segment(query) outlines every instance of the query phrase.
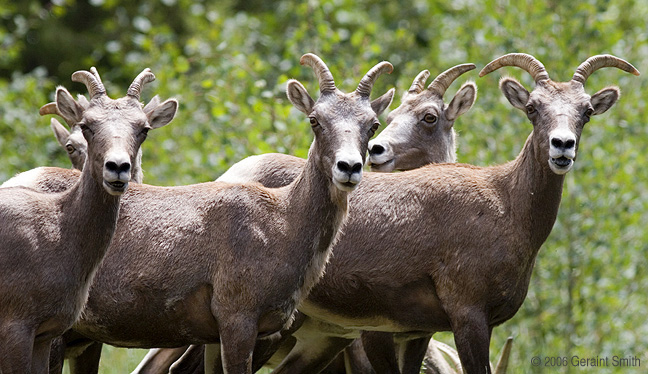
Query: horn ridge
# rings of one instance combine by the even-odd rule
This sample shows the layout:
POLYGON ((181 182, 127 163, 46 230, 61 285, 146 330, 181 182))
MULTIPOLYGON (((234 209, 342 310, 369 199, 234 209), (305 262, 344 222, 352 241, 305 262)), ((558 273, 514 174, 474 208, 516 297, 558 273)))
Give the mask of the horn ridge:
POLYGON ((626 61, 615 56, 607 54, 603 55, 597 55, 590 57, 585 61, 579 65, 574 74, 572 80, 579 82, 584 85, 590 75, 597 70, 604 67, 615 67, 634 75, 640 75, 639 71, 632 65, 626 61))
POLYGON ((138 100, 140 99, 141 90, 144 84, 151 82, 155 79, 155 75, 152 73, 150 68, 145 68, 134 80, 128 88, 127 95, 132 97, 138 100))
POLYGON ((479 76, 481 77, 493 71, 505 66, 517 66, 529 72, 536 83, 550 79, 543 64, 533 56, 525 53, 510 53, 493 60, 480 71, 479 76))
POLYGON ((417 94, 423 91, 425 82, 426 82, 430 75, 430 72, 427 70, 423 70, 415 77, 411 86, 408 91, 408 92, 417 94))
POLYGON ((435 91, 439 93, 442 97, 444 95, 448 87, 461 75, 465 73, 476 68, 476 64, 468 63, 466 64, 460 64, 448 69, 436 77, 433 81, 428 87, 428 90, 435 91))
POLYGON ((99 77, 98 73, 96 72, 96 68, 92 67, 91 68, 92 73, 87 71, 77 71, 72 74, 72 81, 82 83, 87 87, 91 99, 96 96, 105 94, 106 92, 105 88, 99 77))
POLYGON ((318 79, 320 89, 320 93, 333 92, 336 90, 335 82, 331 73, 329 69, 322 59, 316 55, 312 53, 308 53, 303 55, 300 59, 300 64, 310 66, 314 71, 318 79))
POLYGON ((369 97, 375 81, 380 75, 385 74, 390 74, 393 70, 392 64, 386 61, 382 61, 370 69, 361 80, 358 85, 356 91, 360 96, 365 97, 369 97))

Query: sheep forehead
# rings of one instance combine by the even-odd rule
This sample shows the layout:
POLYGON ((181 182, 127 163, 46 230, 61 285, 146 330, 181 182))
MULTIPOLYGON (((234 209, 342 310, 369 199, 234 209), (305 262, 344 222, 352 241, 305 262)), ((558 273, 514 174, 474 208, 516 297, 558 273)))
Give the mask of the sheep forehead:
POLYGON ((567 126, 579 139, 584 123, 582 113, 585 108, 590 105, 590 96, 584 90, 583 86, 579 83, 567 82, 549 82, 537 86, 530 96, 529 103, 539 109, 542 115, 537 117, 537 124, 542 124, 536 127, 535 131, 542 133, 548 133, 559 126, 567 126))
POLYGON ((102 97, 95 100, 91 100, 89 107, 84 112, 84 120, 87 125, 110 122, 115 125, 120 124, 134 126, 144 126, 147 120, 146 116, 142 109, 141 103, 131 98, 122 98, 114 100, 106 97, 102 97))
POLYGON ((339 92, 337 93, 322 96, 316 103, 313 110, 318 116, 318 120, 337 123, 340 122, 356 122, 362 124, 372 119, 377 117, 375 113, 371 107, 370 102, 367 98, 360 97, 354 94, 346 94, 339 92))
POLYGON ((548 81, 543 84, 539 84, 529 97, 533 100, 548 104, 553 103, 560 103, 563 105, 568 105, 573 107, 587 103, 590 99, 590 97, 584 90, 582 85, 571 82, 558 82, 548 81))
POLYGON ((418 119, 427 113, 430 113, 438 116, 444 108, 443 98, 439 95, 429 90, 425 90, 418 94, 408 93, 404 95, 400 106, 388 114, 387 122, 388 124, 397 118, 402 121, 408 119, 418 121, 418 119))

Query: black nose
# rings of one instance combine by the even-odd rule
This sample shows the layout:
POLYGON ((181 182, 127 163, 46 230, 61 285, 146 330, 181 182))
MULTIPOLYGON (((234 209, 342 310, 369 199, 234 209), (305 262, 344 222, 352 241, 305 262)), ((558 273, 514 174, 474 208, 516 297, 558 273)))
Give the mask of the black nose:
POLYGON ((358 173, 361 171, 362 167, 362 163, 357 162, 352 165, 351 165, 345 161, 340 161, 336 164, 339 170, 348 174, 358 173))
POLYGON ((369 154, 372 155, 378 155, 382 154, 385 150, 385 149, 382 145, 376 144, 369 149, 369 154))
POLYGON ((575 142, 573 139, 569 139, 564 141, 562 139, 556 138, 552 138, 551 143, 551 145, 557 148, 562 149, 569 149, 574 147, 575 146, 575 142))
POLYGON ((118 164, 117 163, 112 161, 108 161, 105 165, 105 168, 110 171, 119 174, 123 172, 125 173, 129 172, 131 166, 129 162, 125 162, 118 164))

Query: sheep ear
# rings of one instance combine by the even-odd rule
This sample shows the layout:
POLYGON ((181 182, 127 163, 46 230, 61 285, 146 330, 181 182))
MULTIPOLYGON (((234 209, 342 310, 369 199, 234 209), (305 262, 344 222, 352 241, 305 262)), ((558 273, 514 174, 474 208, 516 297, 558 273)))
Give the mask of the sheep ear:
POLYGON ((89 106, 90 105, 88 100, 84 95, 80 94, 77 95, 77 100, 78 104, 87 109, 89 106))
POLYGON ((57 120, 53 118, 52 117, 50 126, 57 140, 61 146, 65 147, 67 143, 67 141, 70 135, 70 132, 57 120))
POLYGON ((56 103, 57 109, 61 116, 69 123, 77 123, 81 121, 83 116, 84 108, 80 104, 76 102, 72 96, 66 89, 62 87, 58 87, 56 91, 56 103))
POLYGON ((395 90, 396 89, 392 88, 381 96, 379 98, 375 99, 371 102, 371 106, 375 113, 379 115, 385 111, 391 104, 394 96, 395 90))
POLYGON ((147 114, 160 105, 160 99, 158 95, 156 95, 144 106, 143 111, 147 114))
POLYGON ((299 110, 307 115, 308 115, 312 112, 315 102, 308 93, 304 86, 297 80, 292 79, 288 81, 286 89, 287 95, 292 104, 299 110))
POLYGON ((593 115, 597 115, 605 112, 614 105, 620 96, 620 91, 618 87, 607 87, 594 94, 591 98, 591 103, 594 109, 593 115))
POLYGON ((445 113, 446 118, 450 121, 454 121, 458 117, 466 112, 473 106, 476 99, 477 91, 477 87, 475 83, 471 82, 467 82, 459 89, 451 101, 446 110, 445 113))
MULTIPOLYGON (((173 99, 169 99, 152 109, 150 107, 148 112, 145 111, 148 118, 149 123, 153 129, 157 129, 166 125, 172 121, 176 113, 178 108, 178 104, 177 100, 173 99)), ((155 98, 150 101, 152 102, 156 99, 155 98)))
POLYGON ((526 105, 528 101, 530 94, 517 80, 507 77, 500 80, 500 88, 509 102, 515 107, 526 112, 526 105))

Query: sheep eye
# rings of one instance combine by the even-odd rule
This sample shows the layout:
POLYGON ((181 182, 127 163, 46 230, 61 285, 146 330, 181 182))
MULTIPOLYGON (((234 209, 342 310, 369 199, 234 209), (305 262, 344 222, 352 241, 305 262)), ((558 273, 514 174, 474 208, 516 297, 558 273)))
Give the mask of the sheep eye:
POLYGON ((533 105, 527 105, 526 108, 527 114, 532 114, 536 112, 536 110, 533 105))
POLYGON ((87 125, 82 124, 80 127, 82 131, 82 132, 92 134, 90 135, 94 135, 94 133, 87 125))
POLYGON ((593 115, 593 110, 592 108, 588 108, 585 112, 585 114, 584 112, 585 117, 589 118, 590 117, 593 115))
POLYGON ((425 115, 423 119, 426 122, 432 124, 436 122, 437 121, 437 117, 434 115, 428 113, 428 114, 425 115))
POLYGON ((76 151, 75 147, 70 144, 67 144, 66 147, 67 152, 70 154, 74 153, 76 151))
POLYGON ((380 123, 379 122, 375 122, 371 127, 369 132, 371 136, 373 136, 379 127, 380 123))
POLYGON ((314 117, 311 117, 309 118, 311 126, 314 127, 318 126, 319 124, 318 120, 314 117))

